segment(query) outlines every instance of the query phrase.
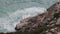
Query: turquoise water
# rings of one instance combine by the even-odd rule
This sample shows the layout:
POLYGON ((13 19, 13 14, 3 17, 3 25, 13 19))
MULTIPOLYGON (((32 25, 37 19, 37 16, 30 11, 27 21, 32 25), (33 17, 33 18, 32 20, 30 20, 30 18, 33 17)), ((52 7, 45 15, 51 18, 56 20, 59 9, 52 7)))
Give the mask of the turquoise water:
POLYGON ((0 32, 14 32, 15 31, 14 26, 15 28, 16 24, 20 22, 20 20, 21 20, 30 16, 34 16, 38 14, 44 13, 46 10, 48 8, 53 4, 57 2, 59 0, 0 0, 0 32))

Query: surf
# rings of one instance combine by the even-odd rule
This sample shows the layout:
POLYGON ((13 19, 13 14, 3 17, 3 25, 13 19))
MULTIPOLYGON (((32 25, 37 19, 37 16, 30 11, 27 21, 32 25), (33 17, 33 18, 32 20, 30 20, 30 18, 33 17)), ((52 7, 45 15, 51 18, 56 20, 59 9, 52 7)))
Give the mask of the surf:
POLYGON ((0 20, 0 25, 1 29, 0 27, 1 32, 6 32, 4 33, 9 32, 15 32, 15 28, 16 24, 20 22, 20 20, 21 20, 28 17, 33 16, 37 16, 35 15, 41 14, 46 12, 46 8, 42 7, 30 7, 28 8, 18 9, 14 12, 10 13, 7 12, 8 15, 4 16, 6 17, 1 17, 0 20))

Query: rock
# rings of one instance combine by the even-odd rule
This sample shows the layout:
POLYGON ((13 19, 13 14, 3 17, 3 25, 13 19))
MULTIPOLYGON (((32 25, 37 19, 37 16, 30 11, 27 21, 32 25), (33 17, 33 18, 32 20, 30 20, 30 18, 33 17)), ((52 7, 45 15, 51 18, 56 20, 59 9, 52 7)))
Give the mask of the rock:
POLYGON ((56 25, 60 25, 60 18, 58 18, 58 21, 57 19, 56 25))
MULTIPOLYGON (((20 31, 24 31, 22 32, 27 31, 29 32, 34 31, 39 31, 40 29, 44 31, 44 28, 49 31, 53 28, 57 27, 56 26, 56 24, 60 24, 60 2, 58 2, 54 4, 49 8, 48 8, 46 13, 40 14, 36 16, 30 17, 27 18, 20 21, 21 22, 17 24, 15 28, 15 30, 20 31)), ((49 33, 51 34, 50 31, 49 33)), ((55 31, 55 30, 54 29, 54 31, 55 31)))
POLYGON ((37 16, 31 17, 30 19, 30 17, 25 19, 21 21, 19 21, 21 22, 17 24, 15 29, 18 30, 20 30, 24 28, 24 29, 35 30, 37 28, 38 28, 39 25, 37 24, 42 24, 39 22, 42 22, 46 16, 46 12, 45 14, 41 14, 37 16))

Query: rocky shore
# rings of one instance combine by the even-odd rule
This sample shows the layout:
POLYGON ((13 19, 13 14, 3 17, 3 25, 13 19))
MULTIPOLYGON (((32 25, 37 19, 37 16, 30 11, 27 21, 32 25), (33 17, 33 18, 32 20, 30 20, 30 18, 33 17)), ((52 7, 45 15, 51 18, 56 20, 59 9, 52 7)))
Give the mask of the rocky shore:
MULTIPOLYGON (((60 34, 60 2, 58 2, 54 4, 49 8, 48 8, 46 13, 40 14, 36 16, 30 17, 27 18, 20 21, 21 22, 17 24, 15 28, 16 32, 6 33, 5 34, 60 34)), ((0 33, 0 34, 4 34, 4 33, 0 33)))
POLYGON ((46 13, 40 14, 36 16, 32 17, 29 17, 25 19, 20 21, 21 22, 17 24, 15 28, 17 30, 15 31, 26 32, 24 31, 31 32, 38 32, 39 30, 40 34, 42 33, 51 34, 59 34, 60 32, 60 2, 58 2, 54 4, 49 8, 48 8, 46 13))

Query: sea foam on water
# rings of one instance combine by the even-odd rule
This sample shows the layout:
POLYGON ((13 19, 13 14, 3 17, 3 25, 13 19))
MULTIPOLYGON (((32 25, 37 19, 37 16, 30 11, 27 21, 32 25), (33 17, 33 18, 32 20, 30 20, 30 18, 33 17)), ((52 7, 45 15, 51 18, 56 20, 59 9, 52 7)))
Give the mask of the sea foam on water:
POLYGON ((14 12, 10 13, 6 13, 9 14, 5 17, 0 18, 0 25, 1 29, 0 27, 1 32, 13 32, 16 30, 14 29, 17 23, 21 22, 19 21, 21 20, 28 17, 35 16, 39 14, 45 13, 46 12, 46 8, 40 7, 28 7, 30 8, 18 9, 14 12), (4 31, 4 30, 5 30, 6 31, 4 31))

